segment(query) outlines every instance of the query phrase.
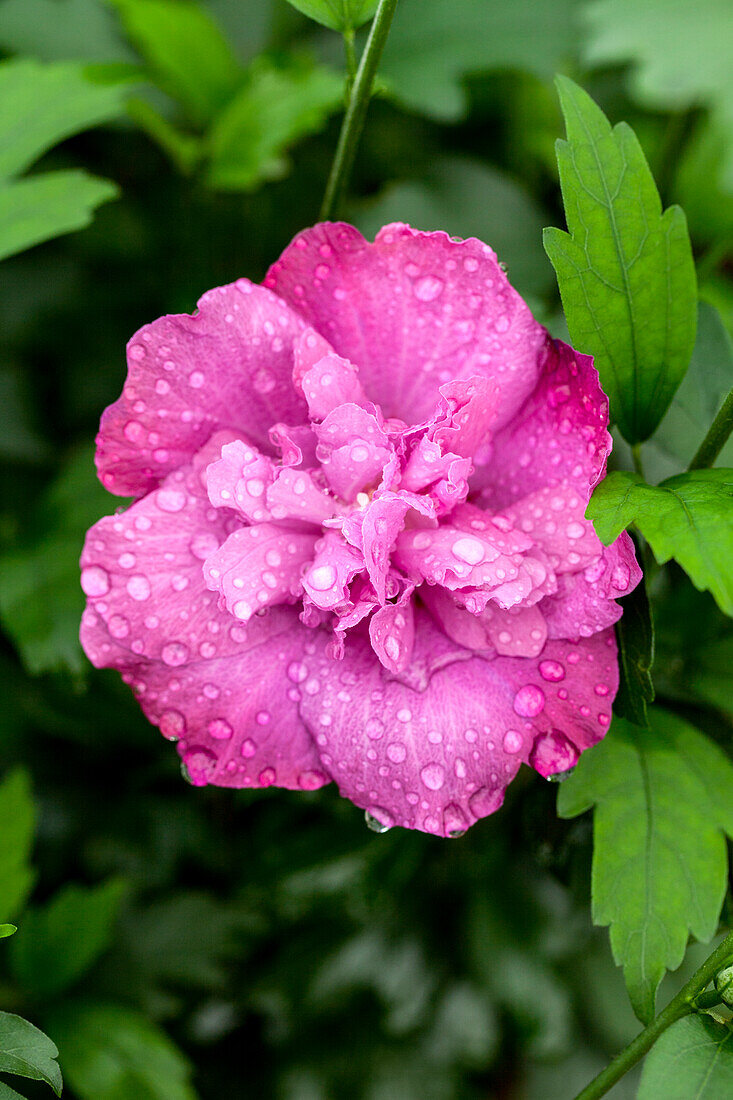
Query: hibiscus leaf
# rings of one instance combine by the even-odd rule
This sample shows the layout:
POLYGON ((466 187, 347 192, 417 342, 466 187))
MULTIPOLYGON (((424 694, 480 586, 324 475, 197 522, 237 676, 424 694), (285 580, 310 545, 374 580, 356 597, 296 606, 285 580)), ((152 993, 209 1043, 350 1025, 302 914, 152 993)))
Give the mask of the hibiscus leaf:
POLYGON ((30 862, 30 857, 35 829, 35 812, 28 778, 25 772, 19 769, 8 773, 0 784, 0 835, 2 839, 0 852, 0 917, 13 916, 20 911, 33 884, 34 875, 30 862))
POLYGON ((194 123, 204 126, 231 99, 242 80, 243 71, 219 27, 205 10, 193 0, 111 0, 131 41, 148 63, 153 78, 159 87, 183 105, 194 123))
POLYGON ((400 0, 379 71, 395 97, 415 111, 443 120, 457 119, 468 108, 463 79, 470 73, 523 70, 548 80, 576 54, 578 0, 451 0, 400 0))
POLYGON ((245 83, 226 109, 215 120, 208 139, 209 165, 206 180, 212 187, 223 190, 251 190, 265 180, 278 178, 285 174, 288 166, 284 154, 286 148, 300 138, 321 128, 330 113, 342 104, 343 81, 338 74, 305 58, 290 58, 279 63, 262 56, 249 67, 245 83))
POLYGON ((723 830, 733 838, 733 765, 715 744, 681 719, 656 707, 649 711, 650 729, 643 729, 616 717, 608 737, 582 756, 576 769, 559 790, 558 811, 561 817, 574 817, 595 805, 592 886, 593 921, 598 925, 611 925, 611 945, 616 963, 622 966, 633 1009, 644 1023, 654 1015, 656 991, 665 970, 678 968, 684 956, 689 933, 706 942, 715 932, 726 886, 727 862, 723 830))
POLYGON ((190 1067, 185 1057, 160 1028, 136 1011, 118 1004, 65 1000, 59 1008, 48 1013, 49 1026, 58 1042, 65 1073, 69 1083, 80 1100, 119 1100, 133 1097, 148 1100, 198 1100, 190 1082, 190 1067))
POLYGON ((75 169, 43 173, 0 186, 0 260, 57 236, 83 228, 90 224, 94 210, 100 205, 117 197, 120 191, 115 184, 92 176, 81 170, 75 169))
POLYGON ((379 0, 287 0, 291 5, 307 16, 333 30, 341 32, 357 28, 371 18, 376 10, 379 0))
POLYGON ((4 181, 21 173, 55 144, 76 133, 123 114, 125 87, 121 84, 95 84, 85 75, 84 66, 77 63, 59 63, 45 65, 30 59, 14 59, 0 64, 0 179, 4 181))
POLYGON ((57 1061, 58 1051, 55 1044, 41 1031, 28 1021, 14 1014, 0 1011, 0 1072, 10 1073, 49 1084, 57 1096, 61 1095, 63 1082, 61 1072, 57 1061))
POLYGON ((658 561, 662 564, 673 558, 684 568, 697 588, 710 590, 725 614, 733 615, 733 470, 715 468, 692 471, 669 478, 656 487, 646 484, 639 475, 623 471, 613 472, 597 487, 588 505, 586 517, 591 520, 601 541, 609 546, 628 524, 634 523, 649 543, 658 561))
POLYGON ((695 1014, 677 1021, 662 1034, 646 1058, 636 1100, 691 1100, 714 1100, 733 1095, 733 1028, 730 1023, 724 1024, 705 1014, 695 1014))
POLYGON ((557 154, 568 233, 555 228, 545 230, 544 246, 557 274, 566 319, 573 343, 581 351, 592 354, 610 403, 611 416, 631 444, 650 437, 664 414, 687 369, 694 346, 697 310, 695 269, 684 213, 674 205, 663 213, 657 189, 642 150, 633 131, 623 122, 613 128, 589 95, 567 78, 556 78, 567 129, 567 141, 557 142, 557 154))
POLYGON ((733 9, 728 0, 702 0, 696 3, 678 0, 661 5, 655 0, 598 0, 586 9, 584 16, 589 28, 584 60, 591 64, 632 63, 632 90, 641 103, 654 109, 680 110, 688 107, 707 106, 728 135, 727 154, 722 177, 726 190, 733 191, 733 112, 729 109, 733 92, 733 71, 730 64, 730 44, 733 37, 733 9))
POLYGON ((22 988, 40 999, 55 996, 77 980, 109 946, 125 887, 121 881, 114 879, 99 886, 89 888, 72 884, 63 888, 43 906, 29 909, 25 914, 21 932, 13 941, 10 952, 11 971, 22 988))
POLYGON ((647 704, 653 702, 655 694, 651 673, 654 656, 654 630, 645 580, 642 576, 640 583, 624 600, 623 615, 616 625, 616 635, 619 651, 620 684, 613 706, 614 713, 640 726, 648 726, 647 704))

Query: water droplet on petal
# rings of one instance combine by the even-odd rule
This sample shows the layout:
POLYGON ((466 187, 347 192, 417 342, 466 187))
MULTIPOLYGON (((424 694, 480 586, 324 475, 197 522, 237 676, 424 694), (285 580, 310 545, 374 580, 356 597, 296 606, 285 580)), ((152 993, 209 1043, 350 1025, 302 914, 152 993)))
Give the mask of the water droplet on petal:
POLYGON ((517 754, 521 749, 523 744, 523 740, 521 735, 518 731, 510 729, 506 733, 503 739, 503 746, 505 751, 510 754, 517 754))
POLYGON ((141 574, 131 576, 127 583, 126 589, 131 598, 139 602, 145 601, 150 597, 151 591, 151 587, 147 577, 141 574))
POLYGON ((165 664, 171 667, 176 667, 185 663, 189 655, 189 650, 183 643, 169 643, 161 650, 161 658, 165 664))
POLYGON ((423 302, 430 302, 439 297, 443 290, 444 286, 443 280, 433 275, 425 275, 414 284, 413 291, 416 297, 423 302))
POLYGON ((231 737, 233 732, 232 727, 224 718, 218 718, 209 722, 207 728, 211 737, 218 740, 227 740, 231 737))
POLYGON ((482 543, 478 539, 468 536, 457 539, 452 546, 452 551, 455 556, 468 564, 475 565, 482 561, 485 555, 485 549, 482 543))
POLYGON ((551 660, 544 660, 539 663, 539 671, 542 678, 549 682, 561 682, 565 677, 566 673, 563 665, 557 661, 551 660))
POLYGON ((514 698, 513 707, 515 712, 522 717, 530 718, 535 717, 541 713, 545 705, 545 695, 541 688, 531 684, 528 684, 518 690, 514 698))
POLYGON ((386 753, 388 759, 395 764, 401 764, 405 760, 407 753, 404 744, 397 742, 393 742, 387 746, 386 753))
POLYGON ((110 585, 109 575, 106 570, 99 566, 91 566, 84 569, 81 574, 81 586, 85 594, 93 598, 103 596, 109 591, 110 585))
POLYGON ((308 576, 308 580, 311 587, 317 591, 326 591, 332 588, 336 582, 336 572, 333 566, 329 565, 323 565, 312 568, 308 576))
POLYGON ((445 769, 438 763, 430 763, 422 768, 420 772, 420 776, 423 783, 431 790, 435 791, 439 790, 443 787, 445 779, 445 769))

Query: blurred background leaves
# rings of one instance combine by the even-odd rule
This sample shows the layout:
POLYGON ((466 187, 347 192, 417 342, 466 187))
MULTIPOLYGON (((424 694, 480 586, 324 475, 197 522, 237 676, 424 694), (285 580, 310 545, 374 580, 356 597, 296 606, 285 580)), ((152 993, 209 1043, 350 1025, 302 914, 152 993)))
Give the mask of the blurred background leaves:
MULTIPOLYGON (((46 1030, 59 1048, 67 1095, 82 1100, 209 1100, 248 1094, 286 1100, 568 1100, 635 1032, 637 1026, 603 930, 593 930, 588 906, 592 844, 591 818, 557 819, 553 787, 523 771, 500 812, 452 843, 398 831, 374 837, 354 808, 328 789, 312 794, 192 790, 182 782, 171 748, 149 727, 116 675, 89 669, 78 646, 78 555, 87 525, 125 503, 108 497, 95 479, 90 446, 102 408, 117 397, 124 379, 124 343, 138 326, 165 312, 190 311, 201 291, 243 275, 259 280, 295 231, 315 220, 337 134, 344 76, 339 38, 276 0, 0 0, 0 83, 25 74, 27 95, 66 107, 30 146, 31 127, 15 134, 31 152, 17 156, 0 191, 0 220, 14 189, 64 177, 74 217, 52 206, 3 264, 0 304, 0 589, 2 704, 0 711, 0 921, 14 921, 19 931, 0 943, 0 1006, 46 1030)), ((541 228, 563 222, 553 143, 564 130, 551 79, 558 69, 584 84, 611 119, 628 119, 641 141, 665 205, 680 200, 687 210, 702 299, 693 364, 644 455, 651 482, 678 472, 694 452, 730 381, 733 316, 733 135, 729 66, 719 60, 731 12, 723 0, 707 0, 694 19, 710 41, 700 65, 684 0, 630 4, 623 0, 401 0, 356 167, 348 215, 367 234, 393 218, 489 241, 536 313, 559 336, 564 330, 552 269, 542 249, 541 228)), ((659 653, 653 671, 658 698, 721 745, 730 747, 733 631, 713 602, 672 565, 650 577, 659 653)), ((20 1089, 30 1100, 51 1092, 30 1080, 20 1089)), ((613 1100, 634 1096, 633 1077, 611 1092, 613 1100)), ((630 464, 621 442, 614 461, 630 464)))

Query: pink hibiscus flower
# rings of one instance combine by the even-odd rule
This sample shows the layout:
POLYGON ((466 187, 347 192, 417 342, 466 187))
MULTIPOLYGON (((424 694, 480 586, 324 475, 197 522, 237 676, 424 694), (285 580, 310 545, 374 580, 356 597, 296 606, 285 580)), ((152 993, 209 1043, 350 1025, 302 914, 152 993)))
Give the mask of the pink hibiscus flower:
POLYGON ((497 808, 522 761, 546 777, 572 767, 580 752, 604 736, 619 678, 613 625, 622 613, 616 598, 632 590, 641 576, 628 535, 604 549, 583 513, 610 451, 608 406, 591 359, 550 338, 509 283, 490 247, 390 224, 369 244, 348 224, 321 224, 297 236, 259 286, 245 280, 205 293, 195 315, 166 316, 141 329, 128 345, 128 377, 121 398, 102 415, 97 454, 99 474, 109 491, 138 498, 124 513, 103 518, 89 531, 82 557, 82 584, 88 599, 80 637, 93 664, 118 668, 137 695, 146 714, 177 746, 193 784, 314 789, 330 781, 377 822, 454 836, 497 808))

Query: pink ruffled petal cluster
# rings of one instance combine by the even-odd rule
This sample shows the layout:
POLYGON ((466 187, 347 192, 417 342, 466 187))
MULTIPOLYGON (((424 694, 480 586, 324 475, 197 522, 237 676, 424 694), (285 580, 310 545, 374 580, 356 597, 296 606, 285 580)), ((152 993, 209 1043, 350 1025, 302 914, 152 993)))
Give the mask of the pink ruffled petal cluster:
POLYGON ((128 376, 121 398, 103 413, 97 451, 100 478, 111 492, 138 498, 125 512, 102 519, 88 533, 82 559, 82 584, 88 598, 80 637, 93 664, 118 668, 150 718, 177 746, 193 784, 314 789, 334 779, 343 793, 385 828, 394 824, 454 836, 501 805, 507 785, 524 761, 546 776, 567 770, 607 729, 619 678, 613 625, 622 613, 617 600, 637 584, 641 576, 627 535, 604 549, 583 514, 610 452, 607 402, 590 359, 550 338, 509 283, 490 247, 390 224, 369 244, 348 224, 321 224, 297 236, 259 286, 245 280, 205 293, 195 315, 166 316, 140 330, 128 345, 128 376))

